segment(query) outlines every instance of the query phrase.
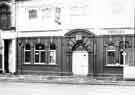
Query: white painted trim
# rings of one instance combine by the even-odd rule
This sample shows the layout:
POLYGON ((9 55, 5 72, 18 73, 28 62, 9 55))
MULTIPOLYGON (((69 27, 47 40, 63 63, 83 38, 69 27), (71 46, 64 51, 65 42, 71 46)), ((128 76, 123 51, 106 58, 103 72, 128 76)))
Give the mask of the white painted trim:
POLYGON ((12 39, 12 55, 13 61, 12 66, 13 64, 12 71, 10 72, 15 73, 16 71, 16 39, 12 39))
POLYGON ((4 48, 5 48, 4 44, 4 40, 2 40, 2 68, 3 74, 5 71, 5 69, 4 66, 5 68, 4 59, 5 61, 4 54, 5 56, 4 52, 4 48))
POLYGON ((1 4, 5 4, 11 7, 11 2, 3 1, 1 2, 0 3, 1 4))
POLYGON ((50 31, 51 32, 22 32, 24 33, 20 32, 19 34, 19 31, 17 36, 18 38, 21 37, 38 37, 51 36, 63 36, 65 35, 61 32, 63 31, 58 31, 54 32, 50 31))
MULTIPOLYGON (((72 30, 75 30, 73 29, 62 29, 64 30, 60 29, 58 30, 51 30, 37 31, 26 31, 20 32, 22 31, 17 31, 17 33, 16 37, 19 37, 17 38, 22 37, 38 37, 53 36, 64 36, 64 35, 72 30)), ((103 35, 125 35, 132 34, 130 35, 134 34, 134 29, 122 29, 124 30, 119 29, 115 30, 111 29, 110 30, 98 29, 93 29, 95 28, 91 29, 92 28, 88 29, 87 30, 93 33, 98 36, 103 35), (110 31, 115 31, 115 33, 110 34, 109 30, 110 31)), ((84 29, 86 29, 85 27, 84 29)))
POLYGON ((17 32, 13 31, 2 31, 1 34, 1 39, 15 39, 17 36, 17 32))
POLYGON ((11 40, 9 40, 9 44, 8 49, 9 53, 8 51, 8 68, 9 72, 13 73, 12 72, 12 69, 14 61, 13 58, 14 60, 13 51, 14 53, 13 48, 13 41, 11 40))

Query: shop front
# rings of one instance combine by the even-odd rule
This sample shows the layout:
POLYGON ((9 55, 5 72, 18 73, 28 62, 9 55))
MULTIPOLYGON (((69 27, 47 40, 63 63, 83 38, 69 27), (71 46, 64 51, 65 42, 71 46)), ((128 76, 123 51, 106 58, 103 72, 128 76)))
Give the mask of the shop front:
POLYGON ((95 54, 96 48, 96 44, 95 35, 88 31, 89 30, 80 29, 76 29, 67 33, 63 36, 53 36, 33 37, 21 37, 17 39, 17 72, 20 73, 38 73, 51 74, 78 75, 94 75, 95 54))
POLYGON ((131 35, 98 35, 98 36, 92 32, 84 29, 74 29, 72 30, 67 32, 62 36, 45 36, 39 37, 41 36, 29 37, 23 37, 17 38, 17 63, 16 67, 17 69, 17 73, 32 73, 49 74, 70 75, 79 75, 88 76, 86 75, 93 76, 122 76, 125 74, 123 70, 125 70, 125 63, 134 57, 130 54, 133 53, 132 49, 133 45, 133 36, 131 35), (124 55, 125 51, 127 54, 126 58, 124 55))
POLYGON ((60 38, 54 37, 34 37, 30 38, 26 37, 28 38, 19 38, 17 41, 17 48, 18 46, 17 53, 17 72, 20 73, 44 73, 48 74, 55 73, 60 73, 60 67, 59 67, 61 64, 60 59, 59 59, 61 55, 61 42, 60 38))

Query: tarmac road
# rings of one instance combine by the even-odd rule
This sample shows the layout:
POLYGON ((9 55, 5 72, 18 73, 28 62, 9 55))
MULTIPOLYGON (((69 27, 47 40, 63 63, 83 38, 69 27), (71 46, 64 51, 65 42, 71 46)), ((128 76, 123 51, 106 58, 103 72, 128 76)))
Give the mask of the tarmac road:
POLYGON ((64 84, 56 84, 40 83, 30 83, 14 82, 0 82, 0 95, 135 95, 135 86, 124 86, 108 85, 80 85, 64 84))

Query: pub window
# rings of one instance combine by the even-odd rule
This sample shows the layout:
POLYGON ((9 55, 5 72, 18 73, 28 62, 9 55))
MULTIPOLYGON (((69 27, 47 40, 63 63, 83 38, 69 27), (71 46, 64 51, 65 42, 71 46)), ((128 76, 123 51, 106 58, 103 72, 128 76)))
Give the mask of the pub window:
POLYGON ((123 59, 124 61, 123 54, 123 50, 122 50, 120 51, 119 52, 119 61, 122 66, 123 64, 123 59))
POLYGON ((111 65, 115 64, 115 51, 107 51, 107 53, 106 58, 107 56, 106 61, 107 59, 106 63, 109 64, 113 64, 111 65))
POLYGON ((1 4, 0 7, 0 29, 6 30, 10 29, 10 21, 11 23, 10 18, 10 7, 9 6, 5 4, 1 4))
POLYGON ((56 64, 56 47, 55 43, 50 43, 49 50, 49 64, 56 64))
POLYGON ((24 48, 24 64, 31 64, 31 48, 30 44, 26 44, 24 48))
POLYGON ((123 59, 124 60, 123 56, 124 50, 124 49, 127 50, 128 50, 133 46, 131 45, 130 45, 129 41, 125 40, 127 41, 120 41, 119 46, 119 59, 120 65, 123 65, 124 63, 123 59))
POLYGON ((29 11, 29 19, 32 19, 37 18, 37 10, 33 9, 32 9, 30 10, 29 11))
POLYGON ((46 64, 47 62, 46 57, 47 53, 45 49, 45 45, 44 45, 40 43, 41 44, 36 44, 35 47, 34 52, 35 58, 35 62, 33 63, 38 64, 46 64))
POLYGON ((107 46, 106 51, 106 65, 112 65, 113 66, 118 64, 116 61, 116 54, 117 50, 116 52, 116 47, 112 45, 108 45, 110 46, 107 46))
POLYGON ((120 49, 127 48, 125 49, 130 48, 133 46, 131 45, 130 45, 129 41, 120 41, 119 46, 120 49))

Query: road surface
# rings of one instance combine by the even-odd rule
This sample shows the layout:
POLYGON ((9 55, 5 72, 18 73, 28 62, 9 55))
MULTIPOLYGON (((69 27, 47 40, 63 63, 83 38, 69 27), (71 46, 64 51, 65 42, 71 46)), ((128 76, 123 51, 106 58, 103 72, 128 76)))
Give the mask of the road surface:
POLYGON ((16 82, 18 83, 14 82, 0 82, 0 95, 135 95, 135 86, 120 86, 104 85, 79 85, 63 84, 55 84, 39 83, 22 83, 16 82))

